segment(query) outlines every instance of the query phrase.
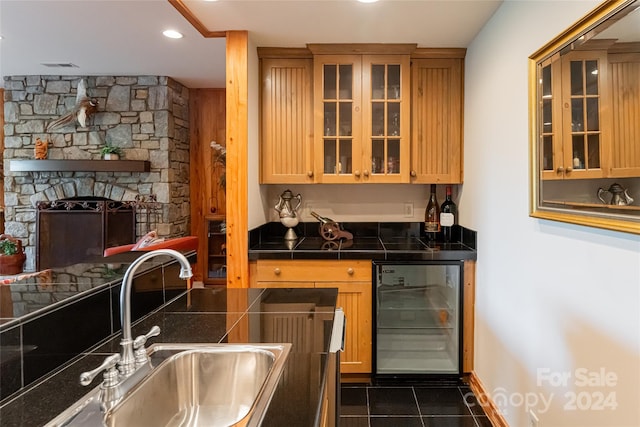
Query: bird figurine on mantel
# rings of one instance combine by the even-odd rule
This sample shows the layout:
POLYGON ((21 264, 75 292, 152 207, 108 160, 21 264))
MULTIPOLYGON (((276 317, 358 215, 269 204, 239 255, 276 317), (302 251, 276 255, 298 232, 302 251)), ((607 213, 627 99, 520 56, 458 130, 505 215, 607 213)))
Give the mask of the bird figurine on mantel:
POLYGON ((86 81, 82 78, 78 84, 77 90, 76 103, 74 107, 71 111, 50 123, 47 127, 47 133, 70 124, 76 121, 80 126, 85 127, 86 125, 87 118, 97 110, 98 103, 97 99, 88 97, 87 94, 86 81))

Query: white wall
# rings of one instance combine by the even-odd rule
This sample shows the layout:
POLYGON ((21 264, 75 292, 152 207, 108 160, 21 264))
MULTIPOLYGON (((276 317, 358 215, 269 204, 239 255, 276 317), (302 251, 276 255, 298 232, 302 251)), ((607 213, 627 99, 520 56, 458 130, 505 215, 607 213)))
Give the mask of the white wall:
POLYGON ((264 208, 266 189, 262 188, 258 185, 259 179, 259 95, 261 81, 259 75, 259 60, 257 54, 257 47, 250 32, 249 34, 248 59, 248 150, 247 154, 248 160, 248 176, 247 180, 248 184, 247 191, 248 199, 247 203, 248 209, 248 229, 250 230, 267 222, 266 212, 264 208))
POLYGON ((529 399, 540 420, 539 427, 640 426, 640 236, 535 219, 528 217, 528 128, 527 57, 591 10, 599 2, 585 1, 506 1, 468 49, 466 61, 465 106, 465 182, 460 203, 460 222, 478 231, 475 370, 486 389, 500 407, 511 427, 529 426, 525 399, 529 399), (579 369, 584 369, 598 379, 602 370, 616 379, 603 386, 582 386, 579 369), (566 372, 566 387, 550 381, 542 372, 559 376, 566 372), (602 401, 605 410, 595 409, 601 395, 610 399, 602 401), (542 400, 551 402, 547 409, 542 400))

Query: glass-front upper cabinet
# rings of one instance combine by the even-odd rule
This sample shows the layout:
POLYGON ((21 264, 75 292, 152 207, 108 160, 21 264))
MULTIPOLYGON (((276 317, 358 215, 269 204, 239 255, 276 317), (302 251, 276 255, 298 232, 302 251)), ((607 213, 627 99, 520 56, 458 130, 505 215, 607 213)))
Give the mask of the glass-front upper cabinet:
POLYGON ((390 182, 408 182, 409 154, 409 57, 404 55, 318 55, 314 58, 316 130, 316 153, 315 170, 323 172, 318 181, 327 183, 390 182))
POLYGON ((361 106, 361 64, 359 56, 322 55, 321 59, 316 57, 315 76, 321 76, 316 79, 316 100, 316 118, 320 117, 320 130, 317 122, 315 127, 317 135, 321 135, 321 140, 315 151, 317 155, 316 170, 322 173, 321 182, 351 182, 355 172, 360 170, 361 166, 357 145, 360 140, 361 106))
POLYGON ((608 71, 606 53, 574 51, 562 56, 556 55, 541 65, 538 94, 541 113, 539 126, 540 144, 540 168, 543 179, 567 179, 598 178, 606 176, 606 154, 610 136, 607 120, 602 119, 601 109, 606 105, 606 89, 600 82, 605 79, 608 71))

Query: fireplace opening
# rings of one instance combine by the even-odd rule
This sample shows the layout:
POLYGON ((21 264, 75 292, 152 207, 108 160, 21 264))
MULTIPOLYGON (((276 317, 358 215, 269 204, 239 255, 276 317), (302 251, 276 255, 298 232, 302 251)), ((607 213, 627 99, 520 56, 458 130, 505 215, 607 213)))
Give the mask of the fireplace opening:
POLYGON ((37 203, 36 238, 36 269, 40 270, 48 268, 63 267, 77 263, 102 261, 105 248, 133 243, 136 239, 136 202, 116 201, 101 197, 74 197, 55 201, 41 202, 37 203))

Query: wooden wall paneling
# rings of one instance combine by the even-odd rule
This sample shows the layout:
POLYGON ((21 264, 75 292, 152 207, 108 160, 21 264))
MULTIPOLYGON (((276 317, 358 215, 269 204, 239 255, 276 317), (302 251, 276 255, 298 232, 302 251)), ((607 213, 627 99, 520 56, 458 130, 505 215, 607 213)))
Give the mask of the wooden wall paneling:
POLYGON ((640 134, 640 62, 622 62, 611 64, 610 74, 612 85, 612 128, 613 136, 611 140, 611 169, 610 176, 617 177, 631 177, 640 176, 640 134))
POLYGON ((227 287, 234 288, 248 288, 249 284, 248 249, 248 191, 247 187, 248 165, 247 157, 248 145, 248 31, 228 31, 226 39, 226 86, 227 178, 226 216, 227 220, 227 287))
POLYGON ((224 190, 219 186, 220 178, 224 171, 222 167, 214 167, 214 151, 211 147, 211 142, 215 141, 224 146, 225 142, 225 105, 226 101, 225 89, 191 89, 190 94, 190 180, 191 218, 191 234, 199 237, 198 253, 200 257, 194 271, 194 280, 204 280, 207 276, 207 225, 205 218, 210 214, 223 215, 226 211, 224 190))

